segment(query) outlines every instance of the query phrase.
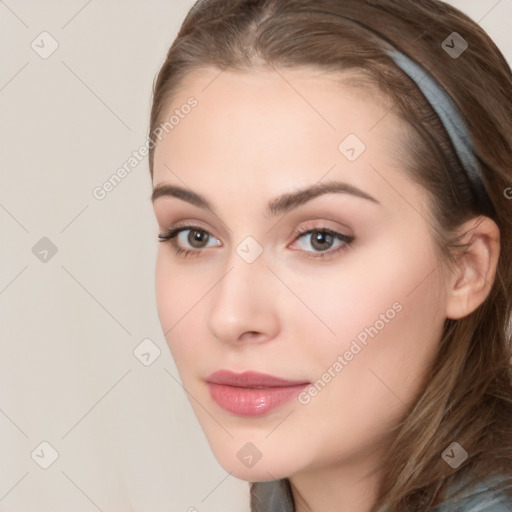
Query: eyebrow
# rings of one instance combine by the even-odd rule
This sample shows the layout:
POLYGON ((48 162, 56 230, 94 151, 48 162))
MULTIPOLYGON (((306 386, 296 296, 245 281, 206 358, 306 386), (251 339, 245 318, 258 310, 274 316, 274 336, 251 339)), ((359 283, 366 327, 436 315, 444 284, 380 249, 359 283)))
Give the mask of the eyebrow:
MULTIPOLYGON (((270 216, 276 216, 290 211, 320 196, 331 193, 340 193, 347 194, 373 202, 373 203, 380 204, 378 200, 365 192, 354 186, 343 182, 336 182, 332 181, 318 184, 289 193, 286 193, 270 201, 267 205, 266 214, 270 216)), ((166 184, 160 184, 155 187, 152 193, 151 200, 153 203, 159 198, 164 196, 177 198, 215 214, 214 209, 208 200, 201 195, 191 190, 174 185, 166 184)))

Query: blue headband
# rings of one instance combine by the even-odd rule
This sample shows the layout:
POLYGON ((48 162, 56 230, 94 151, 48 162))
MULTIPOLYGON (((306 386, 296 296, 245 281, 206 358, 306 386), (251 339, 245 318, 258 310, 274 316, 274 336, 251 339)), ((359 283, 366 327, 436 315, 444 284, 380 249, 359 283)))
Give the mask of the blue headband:
POLYGON ((483 183, 483 177, 476 156, 470 133, 457 106, 446 90, 427 70, 394 47, 391 41, 380 33, 367 25, 348 16, 323 10, 315 10, 314 12, 342 17, 346 20, 359 26, 372 34, 385 44, 383 49, 386 53, 405 74, 415 83, 438 116, 450 139, 463 169, 468 179, 479 208, 483 213, 492 217, 495 211, 483 183))
POLYGON ((414 61, 396 49, 392 48, 384 50, 391 57, 398 67, 412 79, 421 91, 438 116, 450 138, 462 166, 470 182, 473 192, 482 211, 487 214, 491 214, 494 210, 492 204, 483 184, 482 175, 475 154, 471 137, 460 112, 453 100, 439 82, 427 71, 414 61))
MULTIPOLYGON (((311 9, 310 12, 339 16, 358 25, 368 31, 386 43, 384 50, 400 69, 415 83, 438 116, 450 139, 463 169, 468 179, 475 198, 480 209, 486 215, 493 216, 495 210, 484 186, 482 173, 478 163, 470 133, 456 104, 445 89, 427 70, 404 54, 396 49, 388 39, 378 32, 364 24, 345 15, 322 10, 311 9)), ((197 10, 204 3, 208 0, 197 0, 190 12, 197 10)))

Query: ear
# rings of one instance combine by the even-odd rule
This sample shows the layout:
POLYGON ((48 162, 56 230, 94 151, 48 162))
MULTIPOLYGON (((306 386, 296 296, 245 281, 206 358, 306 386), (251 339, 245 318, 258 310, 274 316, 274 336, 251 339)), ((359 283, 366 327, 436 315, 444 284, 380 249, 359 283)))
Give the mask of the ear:
POLYGON ((482 304, 487 297, 494 281, 500 250, 500 234, 498 226, 490 218, 479 216, 468 221, 461 226, 460 231, 463 236, 460 243, 467 244, 467 251, 458 256, 457 263, 454 269, 449 272, 446 307, 446 317, 452 319, 460 319, 470 314, 482 304))

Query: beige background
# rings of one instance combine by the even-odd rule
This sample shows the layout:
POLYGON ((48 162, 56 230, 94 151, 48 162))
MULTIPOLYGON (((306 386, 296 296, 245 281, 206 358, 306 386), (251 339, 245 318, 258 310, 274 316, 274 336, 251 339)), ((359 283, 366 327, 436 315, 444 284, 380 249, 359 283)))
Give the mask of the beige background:
MULTIPOLYGON (((214 459, 180 384, 158 322, 154 293, 154 268, 157 230, 150 203, 151 186, 146 157, 101 201, 92 195, 146 140, 152 81, 192 1, 0 0, 0 38, 2 61, 0 68, 0 139, 2 145, 0 195, 0 322, 1 328, 0 395, 0 512, 104 511, 169 512, 248 511, 248 485, 226 474, 214 459), (150 348, 149 367, 134 356, 134 349, 146 338, 150 348), (52 49, 58 43, 56 51, 45 60, 39 55, 52 49), (46 470, 41 467, 52 462, 53 449, 59 456, 46 470)), ((492 35, 510 62, 512 58, 512 0, 460 0, 450 2, 468 13, 492 35)))

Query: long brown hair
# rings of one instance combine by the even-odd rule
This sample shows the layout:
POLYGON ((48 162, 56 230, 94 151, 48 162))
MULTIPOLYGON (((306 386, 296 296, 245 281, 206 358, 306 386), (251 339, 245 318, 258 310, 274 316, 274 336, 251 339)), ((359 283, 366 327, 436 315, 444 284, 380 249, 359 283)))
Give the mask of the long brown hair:
MULTIPOLYGON (((394 437, 383 464, 382 478, 375 510, 404 511, 424 511, 442 502, 449 487, 464 477, 472 484, 497 474, 512 499, 512 398, 511 365, 512 251, 512 78, 509 65, 487 34, 471 19, 453 7, 438 0, 205 0, 197 2, 186 18, 155 81, 150 134, 158 128, 181 80, 192 70, 210 65, 220 69, 255 70, 262 65, 279 68, 303 66, 336 72, 350 70, 360 87, 377 90, 390 98, 394 113, 409 123, 410 139, 402 142, 405 168, 412 178, 429 192, 432 232, 441 256, 450 264, 463 247, 454 236, 456 228, 469 219, 483 214, 476 204, 467 179, 442 124, 415 84, 395 65, 382 48, 386 41, 429 71, 451 95, 468 124, 487 193, 494 208, 493 218, 500 230, 501 249, 495 280, 487 299, 473 313, 459 320, 446 320, 438 355, 412 409, 394 430, 394 437), (466 450, 469 458, 454 470, 440 456, 454 440, 466 450), (442 43, 456 31, 469 45, 458 58, 448 54, 442 43)), ((292 497, 288 479, 280 481, 283 501, 292 497)), ((258 484, 251 484, 253 511, 258 503, 258 484)), ((149 154, 152 177, 154 146, 149 154)))

